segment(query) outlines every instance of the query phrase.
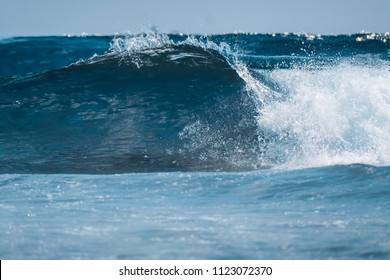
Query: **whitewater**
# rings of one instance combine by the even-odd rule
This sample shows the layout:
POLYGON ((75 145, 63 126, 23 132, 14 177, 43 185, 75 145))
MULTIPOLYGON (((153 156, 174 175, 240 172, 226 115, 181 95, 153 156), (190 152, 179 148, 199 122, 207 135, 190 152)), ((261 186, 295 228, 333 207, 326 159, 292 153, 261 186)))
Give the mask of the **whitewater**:
POLYGON ((390 259, 390 34, 367 33, 337 36, 304 34, 231 34, 200 36, 146 32, 127 36, 77 36, 5 38, 0 41, 0 205, 1 259, 390 259))

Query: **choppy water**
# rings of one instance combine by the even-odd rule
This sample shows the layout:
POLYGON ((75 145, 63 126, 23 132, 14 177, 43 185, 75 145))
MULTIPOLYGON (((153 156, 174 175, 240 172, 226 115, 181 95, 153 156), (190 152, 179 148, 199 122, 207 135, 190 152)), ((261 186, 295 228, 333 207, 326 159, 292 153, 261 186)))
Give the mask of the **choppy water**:
POLYGON ((306 34, 234 34, 205 36, 187 36, 146 33, 123 37, 43 37, 2 39, 0 43, 0 200, 1 233, 0 258, 5 259, 123 258, 136 259, 245 259, 256 258, 279 259, 388 259, 390 255, 390 140, 390 39, 388 34, 359 34, 344 36, 317 36, 306 34))

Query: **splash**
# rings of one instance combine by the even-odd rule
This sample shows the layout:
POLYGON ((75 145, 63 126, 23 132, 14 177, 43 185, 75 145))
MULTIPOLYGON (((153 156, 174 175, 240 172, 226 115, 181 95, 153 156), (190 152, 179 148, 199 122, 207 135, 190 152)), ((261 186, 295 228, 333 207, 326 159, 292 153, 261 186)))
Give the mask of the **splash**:
POLYGON ((117 54, 125 54, 130 55, 142 52, 164 47, 173 44, 173 43, 166 34, 161 34, 150 32, 145 33, 141 33, 133 36, 121 37, 114 38, 111 42, 109 52, 117 54))
POLYGON ((270 73, 269 77, 285 91, 287 96, 285 100, 265 103, 259 115, 258 124, 260 129, 264 131, 269 139, 266 149, 266 159, 277 168, 299 168, 341 164, 362 163, 374 165, 390 165, 390 148, 388 144, 390 140, 390 66, 385 63, 378 67, 362 64, 357 64, 350 61, 326 69, 318 70, 295 69, 289 70, 276 70, 270 73))

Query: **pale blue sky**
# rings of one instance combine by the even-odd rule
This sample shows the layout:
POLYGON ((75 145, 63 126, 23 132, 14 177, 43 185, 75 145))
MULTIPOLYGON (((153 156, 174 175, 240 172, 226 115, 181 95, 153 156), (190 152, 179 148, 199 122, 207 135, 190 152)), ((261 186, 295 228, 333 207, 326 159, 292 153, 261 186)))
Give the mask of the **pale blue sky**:
POLYGON ((390 0, 326 0, 322 1, 310 0, 224 0, 198 0, 194 1, 176 0, 104 0, 89 1, 83 0, 0 0, 0 36, 43 35, 56 35, 71 34, 78 35, 85 32, 91 35, 96 34, 108 34, 145 31, 156 25, 160 32, 206 33, 251 32, 267 33, 272 32, 302 32, 328 34, 356 33, 362 30, 373 32, 390 32, 390 0))

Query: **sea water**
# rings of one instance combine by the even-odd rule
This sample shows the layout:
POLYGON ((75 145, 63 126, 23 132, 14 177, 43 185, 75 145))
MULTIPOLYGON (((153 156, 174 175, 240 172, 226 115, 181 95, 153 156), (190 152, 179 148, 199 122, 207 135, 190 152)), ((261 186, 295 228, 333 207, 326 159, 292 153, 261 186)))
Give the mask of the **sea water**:
POLYGON ((362 34, 331 36, 304 34, 230 34, 209 36, 160 34, 150 32, 125 36, 87 37, 24 37, 1 39, 0 44, 0 205, 0 259, 390 259, 390 34, 362 34))

